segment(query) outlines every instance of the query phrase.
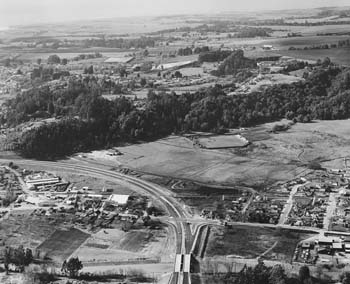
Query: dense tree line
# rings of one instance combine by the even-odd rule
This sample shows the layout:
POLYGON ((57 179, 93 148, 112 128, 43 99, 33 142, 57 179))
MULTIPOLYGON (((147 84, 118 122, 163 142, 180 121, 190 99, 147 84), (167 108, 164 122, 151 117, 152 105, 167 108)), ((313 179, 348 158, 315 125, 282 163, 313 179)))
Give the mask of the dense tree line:
POLYGON ((25 250, 21 244, 18 248, 8 246, 4 248, 3 252, 4 266, 7 273, 9 270, 9 265, 11 264, 15 265, 22 273, 24 271, 24 267, 29 265, 33 260, 33 255, 31 249, 27 248, 25 250))
POLYGON ((40 66, 38 67, 33 69, 31 73, 31 78, 32 80, 39 79, 43 81, 48 81, 60 79, 61 77, 68 76, 70 75, 69 71, 57 70, 56 69, 51 67, 46 67, 40 66))
POLYGON ((248 58, 244 57, 244 52, 241 50, 236 50, 229 55, 219 66, 217 70, 212 73, 217 76, 227 75, 231 75, 235 74, 243 69, 254 68, 257 66, 256 61, 248 58))
POLYGON ((192 48, 188 47, 184 48, 182 48, 178 49, 177 54, 179 56, 185 56, 192 55, 193 53, 193 52, 192 48))
POLYGON ((209 52, 209 48, 208 46, 204 46, 202 47, 197 47, 193 48, 189 47, 183 48, 179 48, 177 51, 177 55, 180 56, 188 56, 188 55, 204 53, 209 52))
POLYGON ((293 46, 289 47, 289 50, 317 50, 326 49, 339 48, 350 47, 350 39, 346 39, 348 40, 341 40, 337 42, 339 43, 327 44, 316 45, 301 47, 295 47, 293 46))
POLYGON ((213 51, 209 51, 200 53, 198 57, 198 61, 201 63, 206 62, 218 62, 222 61, 226 58, 231 55, 232 51, 228 50, 215 50, 213 51))
MULTIPOLYGON (((239 273, 237 277, 233 279, 231 283, 238 284, 309 284, 330 283, 324 280, 315 278, 310 275, 310 271, 307 266, 303 266, 299 269, 299 273, 297 277, 293 277, 287 276, 284 268, 280 265, 276 265, 272 267, 267 267, 261 260, 257 265, 253 267, 249 267, 245 266, 239 273)), ((226 277, 230 277, 230 273, 226 277)))
POLYGON ((304 82, 300 82, 289 85, 274 85, 261 92, 256 92, 246 95, 227 96, 221 86, 216 86, 203 91, 181 95, 149 92, 146 107, 138 110, 128 99, 120 98, 113 101, 106 100, 100 94, 100 90, 95 81, 83 82, 71 82, 65 90, 57 90, 53 92, 47 89, 40 91, 30 92, 8 103, 9 107, 8 115, 4 120, 9 124, 15 125, 30 118, 38 111, 44 111, 51 117, 62 115, 66 118, 53 123, 45 124, 27 131, 22 136, 19 142, 19 149, 25 156, 47 158, 69 154, 79 151, 115 145, 118 142, 155 139, 174 132, 201 131, 223 132, 227 129, 243 126, 249 126, 284 118, 293 119, 300 122, 307 122, 313 119, 342 119, 350 117, 350 70, 329 65, 328 67, 320 66, 309 75, 304 82))
POLYGON ((239 38, 246 38, 263 37, 268 37, 271 35, 268 33, 272 32, 272 30, 268 28, 249 27, 245 27, 243 28, 232 36, 232 37, 239 38))
POLYGON ((238 25, 259 26, 314 26, 335 25, 346 25, 350 23, 350 21, 346 20, 328 21, 308 22, 307 20, 303 22, 295 22, 285 21, 285 19, 268 19, 266 20, 243 20, 237 21, 234 23, 238 25))

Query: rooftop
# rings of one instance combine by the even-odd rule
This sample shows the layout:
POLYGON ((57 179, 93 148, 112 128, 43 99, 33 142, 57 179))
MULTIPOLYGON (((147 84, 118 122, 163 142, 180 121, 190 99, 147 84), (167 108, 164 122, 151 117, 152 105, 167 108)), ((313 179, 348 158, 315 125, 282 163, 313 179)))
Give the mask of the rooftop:
POLYGON ((104 61, 106 63, 125 63, 123 64, 130 62, 135 58, 133 57, 111 57, 104 61))

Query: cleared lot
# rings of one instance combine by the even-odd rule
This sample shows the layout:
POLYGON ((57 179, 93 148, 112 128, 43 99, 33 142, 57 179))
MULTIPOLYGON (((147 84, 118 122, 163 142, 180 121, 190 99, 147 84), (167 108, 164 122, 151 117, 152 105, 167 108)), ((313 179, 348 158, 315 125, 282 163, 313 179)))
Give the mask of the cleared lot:
POLYGON ((77 229, 72 228, 68 230, 57 230, 46 240, 37 248, 40 250, 46 252, 51 259, 59 261, 63 261, 69 257, 73 252, 79 248, 79 247, 90 235, 83 232, 77 229))

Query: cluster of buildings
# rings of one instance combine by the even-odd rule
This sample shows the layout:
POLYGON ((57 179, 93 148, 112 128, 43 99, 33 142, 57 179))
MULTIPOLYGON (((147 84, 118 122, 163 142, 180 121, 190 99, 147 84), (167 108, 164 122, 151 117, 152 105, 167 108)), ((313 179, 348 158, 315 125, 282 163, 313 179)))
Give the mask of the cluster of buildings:
POLYGON ((313 198, 304 197, 306 198, 300 198, 296 197, 291 211, 288 217, 287 224, 294 226, 302 226, 322 228, 324 227, 324 218, 326 213, 327 207, 327 199, 319 197, 314 196, 313 198))
POLYGON ((114 194, 112 189, 103 189, 100 193, 96 193, 87 187, 78 188, 64 181, 59 177, 54 174, 46 172, 34 172, 24 176, 24 180, 27 190, 25 194, 21 194, 17 199, 16 205, 23 202, 37 207, 35 214, 50 216, 52 214, 57 212, 73 214, 72 219, 72 223, 84 229, 95 230, 95 229, 111 227, 113 222, 120 222, 133 224, 139 219, 149 218, 148 209, 151 205, 147 197, 143 196, 133 196, 122 194, 114 194))
POLYGON ((242 221, 242 217, 246 208, 251 197, 251 193, 247 191, 243 191, 238 195, 223 195, 221 200, 219 203, 221 204, 216 209, 214 205, 212 208, 206 208, 202 210, 200 216, 204 218, 211 219, 217 219, 224 220, 227 222, 242 221))
POLYGON ((293 262, 299 262, 313 264, 334 264, 332 263, 341 264, 339 263, 347 264, 349 263, 350 255, 350 236, 338 236, 334 235, 320 234, 319 236, 302 241, 295 250, 293 258, 293 262))
POLYGON ((246 220, 249 222, 276 224, 279 222, 279 219, 285 203, 285 200, 282 199, 269 197, 265 195, 257 195, 252 201, 247 211, 247 216, 246 220))

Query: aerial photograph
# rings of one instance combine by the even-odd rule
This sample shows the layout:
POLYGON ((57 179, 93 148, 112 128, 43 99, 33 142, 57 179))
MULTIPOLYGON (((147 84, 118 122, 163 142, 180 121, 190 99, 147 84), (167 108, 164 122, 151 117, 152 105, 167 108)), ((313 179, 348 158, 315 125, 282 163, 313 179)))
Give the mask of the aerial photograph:
POLYGON ((0 0, 0 284, 156 284, 350 284, 350 0, 83 0, 0 0))

